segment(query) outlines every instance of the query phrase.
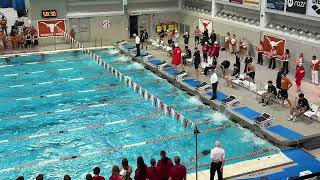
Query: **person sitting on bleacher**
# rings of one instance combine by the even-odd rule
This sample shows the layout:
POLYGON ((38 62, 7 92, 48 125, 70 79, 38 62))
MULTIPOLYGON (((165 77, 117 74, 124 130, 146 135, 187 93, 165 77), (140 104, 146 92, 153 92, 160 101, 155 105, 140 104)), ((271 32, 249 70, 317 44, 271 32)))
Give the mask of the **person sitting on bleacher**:
POLYGON ((290 116, 288 120, 291 121, 289 120, 295 121, 296 119, 297 118, 302 115, 307 111, 310 109, 308 100, 305 98, 303 93, 300 93, 299 95, 298 102, 296 106, 297 107, 294 107, 290 108, 290 116))
POLYGON ((276 87, 274 86, 272 81, 270 79, 268 82, 268 87, 266 92, 261 95, 261 101, 258 103, 263 103, 263 107, 264 106, 268 105, 270 99, 276 97, 277 93, 276 87))

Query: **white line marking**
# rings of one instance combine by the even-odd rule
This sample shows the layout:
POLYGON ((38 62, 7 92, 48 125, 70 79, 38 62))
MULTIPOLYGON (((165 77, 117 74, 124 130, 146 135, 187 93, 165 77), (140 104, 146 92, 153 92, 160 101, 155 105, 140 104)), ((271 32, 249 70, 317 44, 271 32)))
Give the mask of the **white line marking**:
POLYGON ((93 92, 97 90, 95 89, 91 89, 93 90, 85 90, 78 91, 76 92, 80 93, 93 92))
POLYGON ((69 109, 65 109, 53 111, 56 113, 58 113, 70 111, 72 110, 70 107, 69 109))
POLYGON ((32 74, 42 73, 46 71, 35 71, 33 72, 29 72, 32 74))
POLYGON ((46 95, 46 97, 51 97, 62 96, 62 94, 53 94, 49 95, 46 95))
POLYGON ((20 74, 5 74, 7 75, 2 75, 5 76, 16 76, 20 74))
POLYGON ((86 79, 84 78, 76 78, 72 79, 67 80, 69 81, 78 81, 86 79))
POLYGON ((27 100, 31 100, 33 98, 31 97, 25 97, 27 98, 22 98, 14 99, 17 101, 27 100))
POLYGON ((11 88, 22 87, 26 85, 14 85, 12 86, 8 86, 11 88))
POLYGON ((44 84, 49 84, 54 82, 42 82, 37 84, 41 85, 44 84))
POLYGON ((8 67, 15 66, 13 65, 4 65, 0 66, 0 68, 8 67))
POLYGON ((33 64, 39 64, 41 62, 32 62, 30 63, 24 63, 28 65, 33 64))
POLYGON ((18 117, 20 118, 27 118, 31 117, 38 116, 38 114, 33 114, 29 115, 24 115, 18 117))
POLYGON ((90 108, 101 107, 109 105, 106 103, 104 104, 91 105, 87 106, 90 108))
POLYGON ((63 69, 58 69, 58 71, 64 71, 73 70, 75 68, 67 68, 63 69))

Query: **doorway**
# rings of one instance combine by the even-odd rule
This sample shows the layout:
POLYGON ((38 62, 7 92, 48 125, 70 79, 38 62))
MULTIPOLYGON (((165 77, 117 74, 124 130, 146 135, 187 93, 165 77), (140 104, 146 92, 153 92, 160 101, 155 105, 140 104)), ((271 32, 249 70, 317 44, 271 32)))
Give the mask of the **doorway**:
POLYGON ((129 16, 129 26, 130 38, 132 38, 134 33, 138 35, 138 16, 129 16))

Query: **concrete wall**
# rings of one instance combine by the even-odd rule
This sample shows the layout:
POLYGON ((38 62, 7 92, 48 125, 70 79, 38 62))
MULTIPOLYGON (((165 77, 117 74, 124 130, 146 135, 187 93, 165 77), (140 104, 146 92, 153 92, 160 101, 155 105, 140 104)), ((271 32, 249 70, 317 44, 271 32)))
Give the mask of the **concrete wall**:
POLYGON ((28 16, 29 16, 31 20, 39 20, 43 19, 41 13, 42 10, 57 10, 57 19, 64 19, 67 11, 67 7, 66 0, 52 0, 48 1, 42 0, 30 0, 30 7, 28 11, 28 16))

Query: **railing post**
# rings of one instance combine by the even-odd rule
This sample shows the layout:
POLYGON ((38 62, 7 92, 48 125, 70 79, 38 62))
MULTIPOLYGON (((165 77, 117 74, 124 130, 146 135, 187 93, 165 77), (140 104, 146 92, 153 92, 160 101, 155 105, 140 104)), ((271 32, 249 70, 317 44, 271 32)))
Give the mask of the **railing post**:
POLYGON ((95 49, 97 46, 97 39, 95 35, 95 49))

